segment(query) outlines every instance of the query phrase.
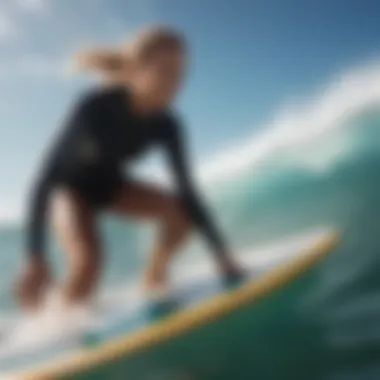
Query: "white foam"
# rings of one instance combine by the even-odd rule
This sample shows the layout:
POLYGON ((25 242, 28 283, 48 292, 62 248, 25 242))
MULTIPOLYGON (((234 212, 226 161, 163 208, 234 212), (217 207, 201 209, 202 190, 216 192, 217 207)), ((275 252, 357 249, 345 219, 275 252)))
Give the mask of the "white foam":
POLYGON ((72 346, 77 344, 79 339, 88 326, 91 319, 91 312, 89 307, 84 305, 69 308, 65 308, 60 296, 58 292, 52 291, 46 301, 45 305, 37 312, 17 317, 3 325, 3 335, 0 346, 0 364, 17 354, 23 355, 32 354, 37 350, 48 347, 58 346, 62 344, 72 346))

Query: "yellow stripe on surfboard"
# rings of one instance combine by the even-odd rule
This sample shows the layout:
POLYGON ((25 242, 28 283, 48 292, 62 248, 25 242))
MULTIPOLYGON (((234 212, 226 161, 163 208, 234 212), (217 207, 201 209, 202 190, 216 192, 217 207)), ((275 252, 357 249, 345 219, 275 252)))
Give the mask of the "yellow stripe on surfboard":
POLYGON ((298 276, 305 272, 334 250, 341 238, 341 234, 337 232, 331 232, 295 259, 266 274, 236 290, 220 294, 212 299, 190 309, 182 311, 133 333, 106 343, 90 351, 81 351, 73 353, 50 364, 42 366, 36 369, 12 375, 10 379, 25 380, 44 380, 71 377, 95 367, 106 364, 142 351, 179 336, 210 323, 232 312, 253 302, 285 285, 298 276))

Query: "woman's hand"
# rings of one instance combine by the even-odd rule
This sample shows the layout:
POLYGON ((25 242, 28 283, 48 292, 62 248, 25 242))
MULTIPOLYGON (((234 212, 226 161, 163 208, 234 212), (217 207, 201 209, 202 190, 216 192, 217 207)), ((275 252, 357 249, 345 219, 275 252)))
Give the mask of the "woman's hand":
POLYGON ((39 257, 33 257, 28 261, 19 278, 16 288, 17 295, 22 307, 28 310, 34 310, 39 307, 43 299, 47 289, 51 282, 50 270, 48 265, 45 260, 39 257))
POLYGON ((234 283, 238 283, 243 280, 245 276, 243 271, 236 262, 232 259, 232 255, 223 253, 225 254, 220 255, 221 259, 219 261, 219 266, 220 270, 226 281, 226 282, 234 284, 234 283))

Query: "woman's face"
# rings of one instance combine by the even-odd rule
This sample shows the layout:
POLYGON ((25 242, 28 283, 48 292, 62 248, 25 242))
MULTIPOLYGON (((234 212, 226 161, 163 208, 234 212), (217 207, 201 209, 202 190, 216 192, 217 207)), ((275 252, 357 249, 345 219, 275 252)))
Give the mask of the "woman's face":
POLYGON ((150 58, 143 62, 139 62, 133 70, 131 78, 133 88, 151 102, 155 107, 164 107, 169 106, 174 99, 179 90, 184 78, 186 62, 185 54, 178 49, 164 49, 154 53, 150 58))

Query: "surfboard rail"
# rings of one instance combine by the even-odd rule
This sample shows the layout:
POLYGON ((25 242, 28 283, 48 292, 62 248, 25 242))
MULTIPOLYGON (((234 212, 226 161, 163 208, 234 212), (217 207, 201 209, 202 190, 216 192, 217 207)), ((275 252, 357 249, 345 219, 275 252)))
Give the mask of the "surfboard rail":
POLYGON ((103 344, 96 348, 89 350, 82 350, 74 352, 51 363, 19 373, 11 373, 8 378, 18 380, 44 380, 71 377, 95 367, 111 363, 121 358, 132 355, 190 332, 221 318, 238 309, 257 301, 263 297, 289 283, 293 279, 304 273, 323 259, 336 248, 341 239, 342 235, 340 231, 331 231, 309 248, 304 250, 304 254, 259 277, 254 281, 234 290, 221 294, 194 307, 176 313, 166 318, 140 330, 103 344))

